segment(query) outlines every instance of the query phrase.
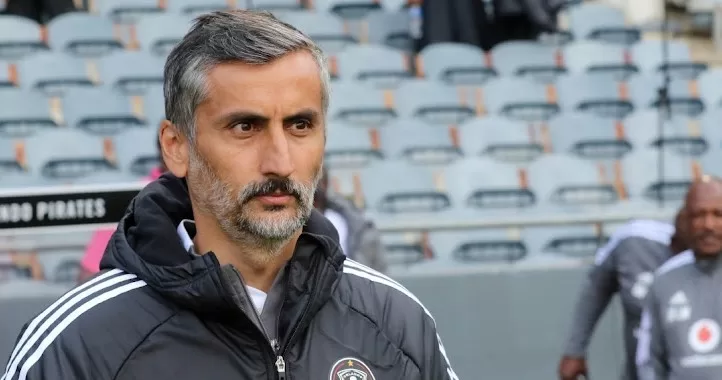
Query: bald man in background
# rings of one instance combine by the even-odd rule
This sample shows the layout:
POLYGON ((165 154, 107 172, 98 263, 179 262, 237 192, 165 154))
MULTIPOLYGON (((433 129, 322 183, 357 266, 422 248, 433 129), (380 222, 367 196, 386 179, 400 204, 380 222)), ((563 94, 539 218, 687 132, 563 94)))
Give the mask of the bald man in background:
POLYGON ((722 250, 722 182, 717 178, 705 176, 702 181, 693 184, 686 197, 687 225, 690 236, 690 249, 669 260, 658 269, 646 300, 641 323, 636 359, 639 380, 722 380, 722 353, 720 324, 722 320, 722 264, 719 257, 722 250))

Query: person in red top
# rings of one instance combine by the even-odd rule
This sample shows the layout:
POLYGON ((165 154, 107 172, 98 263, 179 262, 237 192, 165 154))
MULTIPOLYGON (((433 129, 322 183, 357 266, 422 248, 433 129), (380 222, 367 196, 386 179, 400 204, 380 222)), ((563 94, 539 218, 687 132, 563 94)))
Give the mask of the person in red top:
MULTIPOLYGON (((99 264, 103 255, 108 242, 110 238, 115 231, 115 228, 100 228, 94 232, 87 246, 83 257, 81 261, 78 282, 83 282, 90 277, 99 271, 99 264)), ((153 169, 145 179, 150 182, 160 177, 162 173, 166 171, 165 163, 161 160, 160 166, 153 169)), ((159 144, 158 148, 160 152, 159 144)))

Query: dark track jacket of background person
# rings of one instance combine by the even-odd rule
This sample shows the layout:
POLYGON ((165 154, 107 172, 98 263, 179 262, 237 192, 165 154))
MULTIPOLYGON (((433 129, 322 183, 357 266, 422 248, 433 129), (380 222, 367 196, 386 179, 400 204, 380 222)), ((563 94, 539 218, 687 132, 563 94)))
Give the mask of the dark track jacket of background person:
POLYGON ((377 380, 418 379, 429 380, 458 379, 451 368, 431 315, 413 295, 392 279, 346 258, 338 247, 338 236, 329 222, 315 210, 306 225, 292 258, 285 267, 285 296, 278 322, 279 351, 277 355, 263 333, 250 318, 248 298, 240 295, 229 283, 235 272, 231 266, 220 266, 213 252, 191 258, 176 235, 176 226, 184 219, 193 218, 185 180, 166 174, 145 188, 132 203, 109 244, 98 275, 68 293, 25 326, 20 335, 3 380, 71 379, 76 380, 133 379, 177 380, 274 379, 313 380, 340 379, 344 373, 377 380), (279 356, 285 359, 285 369, 277 366, 279 356))

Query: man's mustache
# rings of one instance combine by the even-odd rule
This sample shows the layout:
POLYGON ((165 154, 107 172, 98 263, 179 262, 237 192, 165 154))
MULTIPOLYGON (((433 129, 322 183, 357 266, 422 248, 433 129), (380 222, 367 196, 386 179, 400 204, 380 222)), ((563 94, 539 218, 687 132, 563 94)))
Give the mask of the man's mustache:
POLYGON ((272 195, 279 193, 293 196, 297 201, 301 201, 302 198, 301 193, 305 187, 287 178, 272 178, 261 182, 253 183, 248 185, 244 190, 242 196, 243 202, 245 203, 256 197, 272 195))

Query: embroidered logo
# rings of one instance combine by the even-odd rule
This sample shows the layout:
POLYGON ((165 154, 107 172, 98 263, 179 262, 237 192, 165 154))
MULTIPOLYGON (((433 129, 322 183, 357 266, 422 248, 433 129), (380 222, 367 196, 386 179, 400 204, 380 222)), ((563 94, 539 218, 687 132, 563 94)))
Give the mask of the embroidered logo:
POLYGON ((693 350, 699 353, 708 353, 716 349, 720 342, 720 326, 714 320, 708 319, 702 319, 695 322, 691 327, 688 334, 688 342, 693 350))
POLYGON ((351 357, 347 357, 337 361, 332 367, 329 377, 329 380, 375 380, 375 377, 370 369, 366 364, 359 360, 351 357))

